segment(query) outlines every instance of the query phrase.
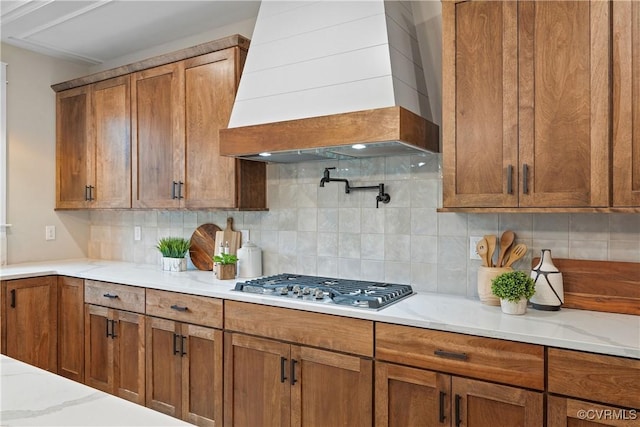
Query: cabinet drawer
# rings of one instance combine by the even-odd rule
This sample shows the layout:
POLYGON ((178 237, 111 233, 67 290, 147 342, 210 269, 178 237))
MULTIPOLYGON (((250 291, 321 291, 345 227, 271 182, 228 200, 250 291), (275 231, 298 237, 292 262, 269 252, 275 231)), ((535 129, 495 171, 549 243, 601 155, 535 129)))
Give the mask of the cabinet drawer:
POLYGON ((129 311, 141 313, 145 313, 145 289, 131 286, 90 280, 85 280, 85 303, 109 307, 129 311))
POLYGON ((550 348, 548 352, 548 391, 554 393, 612 404, 631 408, 640 409, 638 397, 640 393, 640 360, 612 356, 598 355, 575 351, 550 348))
POLYGON ((497 339, 472 336, 462 334, 430 330, 412 327, 377 323, 375 339, 376 345, 376 359, 481 379, 540 390, 544 390, 544 346, 520 343, 497 339))
POLYGON ((327 349, 371 357, 373 356, 373 322, 365 320, 275 307, 225 300, 224 305, 224 314, 225 330, 234 331, 327 349))
POLYGON ((223 318, 222 309, 223 305, 220 299, 151 289, 147 289, 146 302, 146 314, 161 317, 187 323, 208 326, 218 328, 222 328, 223 318))

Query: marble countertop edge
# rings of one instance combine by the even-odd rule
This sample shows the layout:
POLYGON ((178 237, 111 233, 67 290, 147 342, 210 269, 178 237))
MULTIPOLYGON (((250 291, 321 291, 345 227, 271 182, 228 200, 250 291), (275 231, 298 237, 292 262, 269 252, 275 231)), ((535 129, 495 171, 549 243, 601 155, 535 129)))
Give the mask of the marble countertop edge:
POLYGON ((0 280, 7 280, 52 275, 61 275, 122 284, 280 307, 403 325, 528 343, 640 359, 640 316, 598 312, 563 308, 557 312, 548 312, 529 309, 524 316, 503 315, 499 307, 483 305, 476 299, 460 296, 431 293, 417 293, 379 311, 337 305, 323 304, 234 291, 235 283, 244 279, 220 281, 214 278, 212 272, 193 270, 178 273, 161 271, 160 266, 101 260, 83 259, 75 259, 10 265, 0 267, 0 280))

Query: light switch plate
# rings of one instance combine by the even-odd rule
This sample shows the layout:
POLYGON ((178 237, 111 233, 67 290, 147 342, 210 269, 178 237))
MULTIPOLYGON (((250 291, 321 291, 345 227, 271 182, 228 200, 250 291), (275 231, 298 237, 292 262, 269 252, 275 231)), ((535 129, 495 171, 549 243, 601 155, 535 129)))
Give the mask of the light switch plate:
POLYGON ((47 225, 49 226, 45 226, 45 240, 49 241, 51 240, 55 240, 56 238, 56 233, 55 226, 53 225, 47 225))
POLYGON ((249 241, 249 230, 243 229, 245 230, 240 230, 241 232, 241 244, 245 243, 245 242, 249 241))
POLYGON ((470 254, 469 258, 473 260, 481 260, 481 258, 477 252, 477 251, 476 247, 478 242, 484 237, 481 236, 470 236, 469 239, 470 239, 469 254, 470 254))
POLYGON ((136 241, 140 241, 141 239, 141 227, 139 226, 135 226, 134 229, 134 240, 136 241))

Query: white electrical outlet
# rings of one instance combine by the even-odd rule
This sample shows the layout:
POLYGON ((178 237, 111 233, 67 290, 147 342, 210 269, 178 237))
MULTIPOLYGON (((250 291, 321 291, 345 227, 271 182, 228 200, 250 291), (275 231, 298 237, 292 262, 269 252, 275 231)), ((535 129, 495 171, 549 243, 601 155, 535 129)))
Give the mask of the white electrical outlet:
POLYGON ((241 231, 241 242, 242 244, 247 242, 248 240, 249 242, 249 230, 245 230, 247 229, 243 230, 239 230, 241 231))
POLYGON ((55 240, 56 238, 56 233, 55 226, 53 225, 47 225, 49 226, 45 226, 45 240, 49 241, 50 240, 55 240))
POLYGON ((481 260, 481 258, 477 252, 477 251, 476 247, 478 242, 484 237, 481 236, 471 236, 469 237, 470 241, 470 244, 469 249, 470 259, 475 260, 481 260))
POLYGON ((141 227, 139 226, 135 226, 134 229, 134 240, 136 241, 140 241, 141 239, 141 227))

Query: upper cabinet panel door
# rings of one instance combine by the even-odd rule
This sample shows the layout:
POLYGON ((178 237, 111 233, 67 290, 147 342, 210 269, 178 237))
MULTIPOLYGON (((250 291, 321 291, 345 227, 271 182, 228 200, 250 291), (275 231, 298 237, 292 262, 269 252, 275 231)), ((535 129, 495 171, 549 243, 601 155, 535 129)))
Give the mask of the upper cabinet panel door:
POLYGON ((57 93, 56 101, 56 163, 57 167, 56 192, 56 208, 83 208, 88 206, 88 187, 93 179, 92 173, 93 169, 91 141, 91 92, 89 86, 84 86, 57 93))
POLYGON ((94 200, 91 206, 98 208, 131 208, 131 132, 130 109, 130 79, 128 75, 95 84, 93 88, 93 110, 95 137, 95 182, 92 196, 94 200))
POLYGON ((133 74, 131 92, 132 103, 133 185, 133 207, 160 208, 180 207, 184 188, 184 62, 180 62, 150 69, 133 74))
POLYGON ((517 173, 517 119, 517 2, 474 1, 470 2, 443 2, 443 165, 444 207, 517 207, 517 189, 515 189, 517 173))
POLYGON ((613 6, 613 127, 613 205, 617 207, 640 207, 640 3, 633 1, 614 1, 613 6))
POLYGON ((609 206, 609 79, 610 3, 602 1, 535 1, 518 2, 519 28, 519 95, 520 207, 588 207, 609 206))
POLYGON ((212 207, 231 208, 236 207, 236 159, 219 155, 219 130, 227 127, 235 96, 236 84, 236 47, 190 59, 185 61, 186 149, 186 171, 185 206, 192 208, 212 207))

